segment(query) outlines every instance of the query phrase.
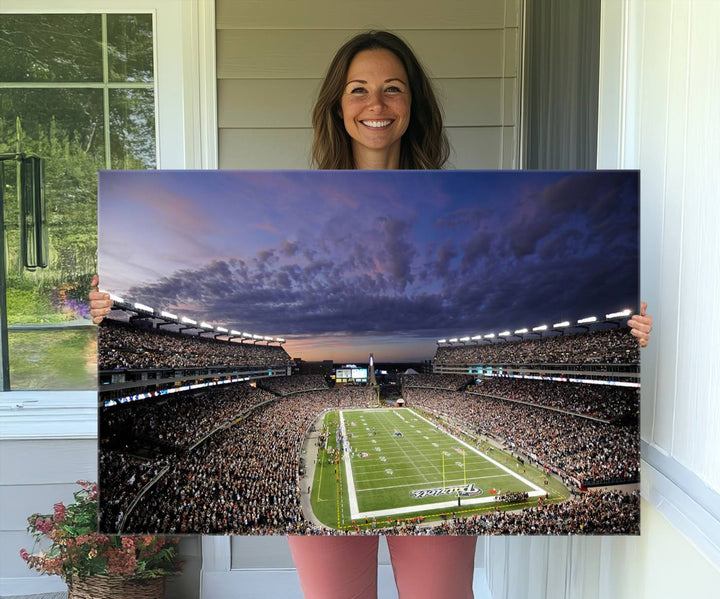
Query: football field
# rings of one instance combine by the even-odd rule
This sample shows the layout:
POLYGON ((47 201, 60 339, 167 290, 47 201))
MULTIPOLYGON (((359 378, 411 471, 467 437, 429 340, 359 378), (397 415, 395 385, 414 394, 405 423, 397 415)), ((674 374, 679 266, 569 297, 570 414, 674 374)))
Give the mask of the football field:
POLYGON ((408 408, 392 409, 341 410, 332 420, 326 419, 330 452, 339 446, 343 450, 325 455, 316 471, 312 505, 318 517, 323 510, 320 504, 336 494, 337 512, 332 518, 339 526, 363 519, 399 518, 411 515, 448 513, 493 507, 497 496, 510 492, 527 492, 530 498, 544 496, 547 490, 523 476, 525 465, 498 451, 491 450, 486 453, 448 432, 443 430, 420 414, 408 408), (335 481, 336 493, 321 483, 323 475, 335 481))

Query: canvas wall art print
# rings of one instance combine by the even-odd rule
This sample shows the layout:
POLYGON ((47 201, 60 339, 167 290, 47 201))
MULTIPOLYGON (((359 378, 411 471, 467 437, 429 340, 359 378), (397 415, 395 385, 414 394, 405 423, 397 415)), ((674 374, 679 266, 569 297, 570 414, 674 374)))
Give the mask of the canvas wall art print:
POLYGON ((466 171, 106 171, 99 174, 99 287, 113 294, 114 308, 99 327, 99 443, 100 527, 103 532, 190 534, 639 534, 639 348, 626 323, 639 304, 639 174, 635 171, 564 172, 466 171))

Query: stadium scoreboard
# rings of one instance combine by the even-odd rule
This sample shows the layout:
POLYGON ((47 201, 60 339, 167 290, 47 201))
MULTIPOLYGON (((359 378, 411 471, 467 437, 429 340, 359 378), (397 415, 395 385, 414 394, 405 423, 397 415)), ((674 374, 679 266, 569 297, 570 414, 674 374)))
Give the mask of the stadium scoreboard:
POLYGON ((345 368, 343 369, 337 369, 335 377, 338 384, 346 384, 367 383, 368 375, 368 368, 345 368))

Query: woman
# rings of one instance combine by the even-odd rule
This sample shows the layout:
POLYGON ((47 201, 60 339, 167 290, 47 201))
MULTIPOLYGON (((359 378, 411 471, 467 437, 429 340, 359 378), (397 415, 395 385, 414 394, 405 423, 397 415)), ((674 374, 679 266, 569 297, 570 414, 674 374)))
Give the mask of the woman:
MULTIPOLYGON (((313 164, 322 169, 441 169, 449 157, 449 146, 442 127, 442 115, 429 79, 409 47, 396 35, 381 31, 360 34, 348 41, 336 54, 324 79, 312 117, 315 134, 312 149, 313 164)), ((305 596, 309 599, 369 599, 377 596, 377 560, 378 540, 377 536, 290 536, 289 542, 305 596)), ((476 536, 449 537, 388 537, 388 543, 400 599, 471 599, 476 536)), ((109 312, 112 304, 107 295, 94 290, 90 295, 92 320, 98 324, 109 312)), ((646 346, 652 322, 642 303, 641 313, 629 322, 641 346, 646 346)))

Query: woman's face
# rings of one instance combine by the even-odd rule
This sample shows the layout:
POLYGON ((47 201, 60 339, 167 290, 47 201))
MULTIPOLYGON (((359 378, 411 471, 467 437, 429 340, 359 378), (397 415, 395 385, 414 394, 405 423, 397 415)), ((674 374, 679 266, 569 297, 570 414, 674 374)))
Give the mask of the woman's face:
POLYGON ((350 63, 340 104, 345 128, 352 139, 353 154, 357 163, 360 153, 371 154, 399 154, 401 139, 407 128, 410 120, 411 96, 408 78, 402 63, 391 51, 382 49, 360 51, 350 63))

